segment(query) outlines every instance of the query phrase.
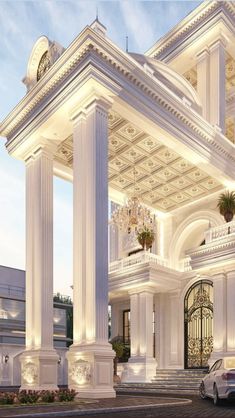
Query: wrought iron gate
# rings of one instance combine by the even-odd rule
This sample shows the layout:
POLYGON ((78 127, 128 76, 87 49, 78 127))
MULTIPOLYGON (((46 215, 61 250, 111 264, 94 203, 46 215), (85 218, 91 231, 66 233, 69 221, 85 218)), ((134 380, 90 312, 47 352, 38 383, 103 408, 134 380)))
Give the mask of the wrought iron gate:
POLYGON ((184 316, 185 338, 185 368, 204 368, 208 366, 208 360, 213 348, 213 285, 211 281, 207 280, 201 280, 203 281, 196 282, 188 291, 185 297, 184 306, 184 316))

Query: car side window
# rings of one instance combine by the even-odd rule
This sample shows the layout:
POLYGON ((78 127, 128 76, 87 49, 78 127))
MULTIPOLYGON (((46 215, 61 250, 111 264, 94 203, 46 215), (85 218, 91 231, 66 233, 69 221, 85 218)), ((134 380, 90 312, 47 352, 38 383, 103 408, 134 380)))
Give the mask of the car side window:
POLYGON ((222 364, 222 360, 218 360, 216 366, 215 370, 219 370, 220 369, 222 364))
POLYGON ((214 371, 217 369, 217 365, 219 361, 218 359, 212 366, 210 370, 209 369, 209 373, 213 372, 214 371))
POLYGON ((222 361, 220 358, 219 360, 218 360, 214 363, 209 371, 209 373, 210 373, 217 370, 221 367, 222 361))

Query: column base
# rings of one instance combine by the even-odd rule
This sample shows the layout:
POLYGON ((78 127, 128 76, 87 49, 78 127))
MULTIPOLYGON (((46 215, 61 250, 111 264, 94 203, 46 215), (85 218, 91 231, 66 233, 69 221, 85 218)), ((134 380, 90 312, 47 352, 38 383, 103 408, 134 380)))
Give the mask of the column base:
POLYGON ((88 345, 71 345, 66 355, 68 362, 68 385, 70 389, 76 389, 78 398, 112 398, 116 397, 116 393, 113 387, 113 360, 115 356, 110 344, 105 345, 100 345, 96 344, 88 345))
POLYGON ((58 361, 59 357, 56 352, 57 351, 53 350, 32 350, 24 351, 20 357, 21 367, 21 385, 20 390, 58 390, 57 381, 57 377, 58 361))
POLYGON ((156 374, 157 361, 153 358, 139 357, 131 357, 128 362, 124 367, 124 370, 122 374, 122 378, 121 381, 127 383, 147 383, 151 382, 151 380, 156 374))

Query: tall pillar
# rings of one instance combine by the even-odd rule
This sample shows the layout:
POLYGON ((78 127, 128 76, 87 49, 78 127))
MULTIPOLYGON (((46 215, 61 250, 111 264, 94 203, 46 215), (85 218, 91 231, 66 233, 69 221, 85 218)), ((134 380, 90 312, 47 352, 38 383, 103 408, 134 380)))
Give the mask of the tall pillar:
POLYGON ((202 115, 205 119, 209 121, 210 119, 210 67, 209 50, 205 49, 199 53, 196 58, 197 62, 197 88, 198 94, 201 100, 202 106, 202 115))
POLYGON ((73 188, 74 196, 74 282, 74 341, 67 355, 69 366, 68 375, 69 387, 78 390, 78 396, 93 398, 115 397, 115 392, 113 388, 113 363, 114 353, 108 341, 108 179, 107 169, 108 161, 108 140, 107 115, 109 104, 104 99, 95 99, 73 117, 73 132, 74 154, 73 166, 74 176, 73 188))
POLYGON ((226 106, 225 89, 225 81, 226 83, 225 74, 225 42, 222 37, 215 42, 209 46, 210 60, 210 123, 217 126, 221 128, 222 132, 225 133, 225 110, 226 106))
POLYGON ((212 276, 213 281, 213 351, 210 358, 209 362, 210 366, 216 359, 221 358, 227 349, 227 314, 226 309, 227 300, 226 277, 224 273, 219 273, 212 276))
POLYGON ((20 358, 21 364, 21 374, 22 378, 21 389, 31 389, 36 390, 57 388, 57 368, 58 356, 53 347, 53 156, 50 150, 41 146, 26 162, 26 348, 20 358))
POLYGON ((131 346, 131 356, 125 368, 122 381, 127 382, 150 382, 156 373, 156 361, 153 357, 153 291, 150 289, 143 289, 130 294, 130 310, 131 346))
POLYGON ((227 348, 228 354, 233 355, 235 355, 235 271, 229 271, 227 274, 227 348))

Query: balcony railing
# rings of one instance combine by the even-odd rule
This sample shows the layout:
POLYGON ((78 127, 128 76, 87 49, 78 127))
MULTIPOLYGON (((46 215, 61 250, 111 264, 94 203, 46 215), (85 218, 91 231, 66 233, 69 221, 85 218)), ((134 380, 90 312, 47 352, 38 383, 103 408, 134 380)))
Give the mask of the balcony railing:
POLYGON ((179 261, 179 270, 183 272, 191 271, 192 270, 191 263, 191 258, 188 256, 184 258, 179 261))
POLYGON ((231 235, 234 234, 235 236, 235 221, 231 221, 223 225, 208 229, 206 232, 206 237, 205 235, 206 240, 206 244, 218 240, 227 236, 227 235, 231 235))
POLYGON ((124 258, 123 259, 112 262, 109 265, 109 272, 111 272, 133 266, 139 264, 149 262, 162 266, 167 267, 169 266, 168 260, 167 260, 163 258, 158 255, 143 251, 143 252, 124 258))

